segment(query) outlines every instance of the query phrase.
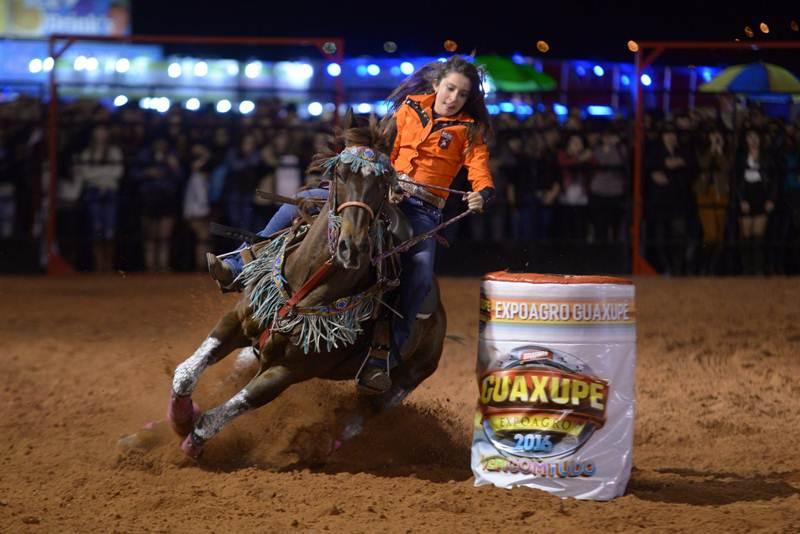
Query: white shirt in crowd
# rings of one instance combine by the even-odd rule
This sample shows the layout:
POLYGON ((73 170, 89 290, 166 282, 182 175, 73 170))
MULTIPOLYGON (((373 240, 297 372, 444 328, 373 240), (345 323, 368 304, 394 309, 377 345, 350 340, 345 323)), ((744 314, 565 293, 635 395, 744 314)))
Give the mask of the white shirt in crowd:
POLYGON ((103 150, 97 150, 90 147, 81 152, 75 163, 75 181, 83 185, 93 187, 105 191, 114 191, 118 189, 120 181, 124 173, 123 154, 120 148, 112 145, 103 150))
POLYGON ((201 218, 206 217, 210 214, 209 197, 209 180, 208 173, 196 170, 192 172, 188 181, 184 197, 183 210, 183 215, 185 219, 201 218))

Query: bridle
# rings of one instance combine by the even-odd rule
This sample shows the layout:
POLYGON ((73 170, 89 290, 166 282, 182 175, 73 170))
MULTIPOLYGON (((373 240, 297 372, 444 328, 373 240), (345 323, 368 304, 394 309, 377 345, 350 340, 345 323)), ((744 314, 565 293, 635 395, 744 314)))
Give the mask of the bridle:
POLYGON ((357 201, 349 201, 341 204, 336 208, 336 213, 339 214, 347 207, 355 207, 360 208, 366 210, 369 215, 370 221, 370 225, 375 218, 375 214, 372 208, 367 204, 363 202, 357 201))
MULTIPOLYGON (((328 234, 328 245, 332 258, 335 254, 335 247, 338 240, 341 218, 340 213, 346 208, 351 207, 363 209, 370 215, 370 240, 374 247, 380 235, 376 225, 377 217, 387 199, 384 194, 377 210, 373 210, 368 204, 360 201, 348 201, 338 205, 337 180, 340 179, 334 169, 340 163, 349 164, 351 171, 366 176, 373 173, 377 177, 388 174, 395 180, 400 181, 386 155, 366 146, 352 146, 346 148, 336 156, 325 161, 322 166, 324 172, 331 181, 332 193, 329 197, 328 234)), ((397 245, 390 250, 384 251, 379 246, 377 253, 371 260, 376 267, 380 267, 387 258, 405 252, 418 243, 435 236, 442 230, 468 216, 474 212, 467 210, 425 232, 397 245)), ((465 199, 468 192, 429 184, 414 183, 422 187, 459 194, 465 199)))
POLYGON ((342 212, 347 208, 362 209, 368 213, 370 229, 369 234, 370 240, 374 247, 377 236, 376 226, 377 214, 381 211, 388 195, 381 195, 381 202, 376 210, 365 202, 356 200, 347 201, 340 204, 338 200, 338 182, 342 180, 336 168, 340 164, 349 166, 351 172, 367 177, 372 174, 377 178, 387 175, 394 175, 394 170, 388 156, 367 146, 361 145, 347 146, 337 155, 325 161, 322 165, 324 173, 330 180, 331 192, 329 197, 328 234, 328 243, 329 251, 334 255, 342 220, 342 212))

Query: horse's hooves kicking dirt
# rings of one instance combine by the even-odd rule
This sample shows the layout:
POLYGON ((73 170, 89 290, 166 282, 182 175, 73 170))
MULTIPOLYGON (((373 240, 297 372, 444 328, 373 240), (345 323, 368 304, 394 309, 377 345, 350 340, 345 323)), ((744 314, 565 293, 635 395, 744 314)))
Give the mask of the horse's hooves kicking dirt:
POLYGON ((202 413, 199 406, 192 400, 191 396, 177 396, 173 392, 167 413, 167 418, 173 431, 181 437, 187 436, 193 429, 195 423, 202 413))
POLYGON ((335 446, 336 439, 330 427, 325 424, 320 423, 299 429, 290 444, 289 451, 297 455, 297 458, 300 463, 310 466, 319 466, 323 465, 327 462, 328 458, 338 447, 335 446))
POLYGON ((121 452, 126 452, 136 449, 146 451, 151 450, 170 441, 171 434, 168 423, 162 420, 148 423, 141 429, 135 433, 124 436, 118 440, 117 445, 121 452))
POLYGON ((190 458, 194 460, 198 460, 203 452, 203 443, 196 439, 192 433, 189 433, 186 437, 181 444, 181 448, 186 455, 190 458))

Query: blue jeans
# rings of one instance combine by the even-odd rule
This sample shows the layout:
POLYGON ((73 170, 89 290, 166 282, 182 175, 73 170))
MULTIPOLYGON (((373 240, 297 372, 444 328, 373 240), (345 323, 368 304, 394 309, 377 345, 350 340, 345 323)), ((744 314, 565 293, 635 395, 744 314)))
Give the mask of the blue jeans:
MULTIPOLYGON (((257 233, 258 236, 266 237, 278 231, 289 227, 298 214, 298 209, 296 205, 290 204, 283 204, 262 230, 257 233)), ((302 191, 295 196, 299 198, 327 199, 328 195, 328 189, 316 188, 302 191)), ((239 253, 223 260, 231 269, 235 277, 242 272, 244 262, 239 253)), ((245 248, 248 244, 243 242, 237 250, 245 248)))
MULTIPOLYGON (((399 353, 410 334, 418 312, 433 283, 436 241, 433 237, 416 244, 402 256, 402 268, 400 288, 400 301, 399 305, 403 318, 394 317, 392 330, 395 354, 399 357, 399 353)), ((435 207, 414 197, 410 197, 402 201, 399 205, 412 227, 415 235, 420 235, 430 230, 442 222, 442 212, 435 207)))
POLYGON ((115 190, 103 190, 93 187, 88 187, 85 192, 84 200, 88 208, 89 215, 93 240, 112 240, 115 236, 118 206, 118 192, 115 190))

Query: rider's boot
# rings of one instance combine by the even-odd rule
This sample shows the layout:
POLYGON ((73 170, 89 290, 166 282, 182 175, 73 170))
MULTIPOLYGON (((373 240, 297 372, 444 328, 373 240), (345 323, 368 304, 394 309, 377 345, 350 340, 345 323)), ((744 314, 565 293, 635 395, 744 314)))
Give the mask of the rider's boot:
POLYGON ((388 358, 384 359, 374 357, 374 351, 373 351, 356 379, 358 388, 362 393, 371 394, 381 394, 387 392, 391 387, 392 383, 389 372, 388 358))
POLYGON ((212 277, 217 283, 220 289, 224 293, 238 291, 239 289, 234 285, 235 275, 230 266, 213 254, 209 252, 206 256, 209 271, 212 277))
POLYGON ((390 369, 400 362, 399 355, 391 343, 388 320, 382 320, 376 325, 372 345, 365 361, 356 377, 356 384, 359 391, 366 394, 381 394, 387 392, 391 387, 390 369))

